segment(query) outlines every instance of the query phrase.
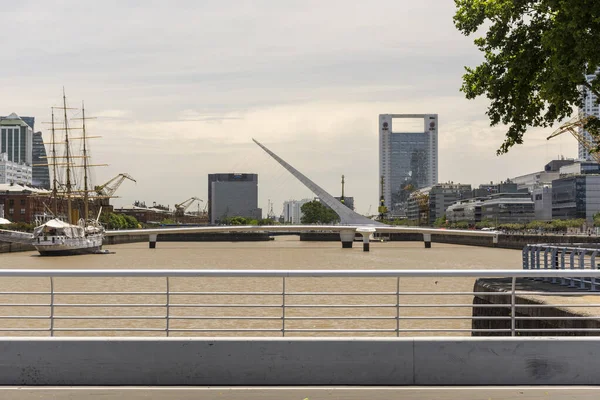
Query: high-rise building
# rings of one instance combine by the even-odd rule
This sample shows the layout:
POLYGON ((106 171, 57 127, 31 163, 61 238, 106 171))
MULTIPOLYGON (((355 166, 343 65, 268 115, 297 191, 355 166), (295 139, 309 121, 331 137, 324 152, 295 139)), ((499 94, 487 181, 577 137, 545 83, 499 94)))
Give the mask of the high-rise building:
MULTIPOLYGON (((598 97, 587 88, 583 87, 584 98, 583 99, 583 107, 578 108, 580 115, 591 115, 600 118, 600 110, 598 102, 598 97)), ((590 153, 580 142, 578 145, 578 158, 584 160, 593 160, 590 155, 590 153)), ((590 134, 581 128, 579 128, 579 133, 592 143, 594 143, 590 134)), ((595 74, 586 75, 586 79, 588 83, 592 82, 600 72, 599 68, 595 74)))
POLYGON ((43 139, 41 132, 34 132, 32 138, 32 163, 33 161, 32 170, 32 184, 34 186, 46 189, 50 189, 51 185, 47 155, 43 139))
POLYGON ((12 183, 32 185, 32 142, 33 130, 24 120, 14 113, 8 116, 0 118, 0 183, 12 183))
POLYGON ((382 193, 387 209, 391 216, 406 216, 406 204, 411 191, 417 189, 435 185, 438 181, 438 114, 380 114, 379 122, 380 178, 383 178, 382 193), (421 119, 424 127, 416 132, 406 132, 394 129, 393 122, 400 119, 421 119))
POLYGON ((262 219, 262 211, 258 206, 258 175, 249 173, 218 173, 208 175, 208 212, 211 224, 218 223, 226 218, 239 216, 249 218, 258 219, 262 219))
MULTIPOLYGON (((51 184, 48 165, 47 155, 43 139, 41 132, 35 132, 34 123, 35 125, 35 117, 20 116, 20 119, 30 127, 33 133, 32 138, 32 184, 37 187, 49 189, 51 184)), ((0 117, 0 119, 6 119, 9 117, 0 117)))

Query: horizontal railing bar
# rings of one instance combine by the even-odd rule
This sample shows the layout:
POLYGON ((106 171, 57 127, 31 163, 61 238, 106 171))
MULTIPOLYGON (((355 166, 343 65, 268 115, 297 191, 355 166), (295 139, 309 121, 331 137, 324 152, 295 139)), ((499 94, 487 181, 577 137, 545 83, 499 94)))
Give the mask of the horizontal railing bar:
POLYGON ((175 307, 180 308, 282 308, 281 304, 277 305, 269 304, 264 305, 262 304, 169 304, 170 309, 175 307))
MULTIPOLYGON (((168 319, 175 320, 280 320, 284 318, 280 316, 278 317, 268 317, 258 316, 254 317, 250 316, 201 316, 197 317, 191 316, 176 316, 170 315, 168 319)), ((291 318, 285 317, 286 320, 291 318)))
POLYGON ((50 331, 50 328, 0 328, 0 332, 46 332, 50 331))
POLYGON ((578 307, 576 308, 583 307, 600 307, 600 304, 525 304, 517 303, 516 302, 515 307, 520 308, 545 308, 562 307, 569 308, 578 307))
POLYGON ((128 304, 118 303, 110 304, 112 303, 101 304, 103 303, 97 304, 98 303, 91 304, 75 303, 71 304, 67 303, 60 303, 58 304, 54 304, 54 307, 73 307, 84 308, 88 307, 91 308, 104 307, 108 308, 113 307, 131 307, 154 308, 162 308, 166 307, 166 304, 159 304, 155 303, 145 304, 128 304))
POLYGON ((557 317, 531 317, 519 316, 515 316, 515 319, 522 320, 599 320, 600 322, 600 316, 579 316, 557 317))
POLYGON ((413 269, 397 270, 321 270, 317 269, 289 270, 266 270, 216 269, 194 270, 172 269, 31 269, 27 270, 19 269, 0 269, 0 277, 150 277, 258 277, 271 278, 284 277, 288 278, 299 277, 351 277, 355 278, 366 277, 513 277, 521 278, 526 277, 582 277, 586 278, 595 277, 600 278, 600 270, 584 269, 537 269, 519 270, 505 269, 499 270, 481 269, 459 270, 446 269, 432 270, 413 269))
POLYGON ((496 329, 472 329, 468 328, 464 329, 457 329, 447 328, 449 329, 441 328, 415 328, 413 329, 400 329, 399 332, 511 332, 511 328, 503 329, 504 328, 496 329))
MULTIPOLYGON (((170 328, 169 331, 172 332, 282 332, 281 328, 274 329, 262 328, 264 329, 256 328, 257 329, 247 328, 240 329, 232 328, 231 329, 225 328, 213 328, 215 329, 207 328, 170 328)), ((286 328, 286 332, 288 331, 286 328)))
POLYGON ((84 332, 88 331, 92 332, 112 331, 125 332, 129 331, 136 332, 164 332, 166 328, 58 328, 54 327, 52 331, 61 331, 65 332, 70 331, 77 332, 79 331, 84 332))
POLYGON ((600 328, 540 328, 536 329, 522 328, 518 328, 520 329, 516 329, 516 331, 521 332, 534 332, 538 331, 549 332, 600 332, 600 328))

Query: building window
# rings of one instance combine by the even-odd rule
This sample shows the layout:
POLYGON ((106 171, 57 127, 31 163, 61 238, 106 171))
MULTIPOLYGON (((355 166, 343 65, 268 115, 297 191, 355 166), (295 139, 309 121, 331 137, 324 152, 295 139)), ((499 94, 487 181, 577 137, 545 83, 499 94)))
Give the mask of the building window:
POLYGON ((8 213, 12 215, 13 213, 14 215, 14 209, 13 208, 9 208, 9 209, 8 213))
POLYGON ((23 215, 25 214, 25 208, 21 208, 20 210, 20 214, 23 215))
POLYGON ((20 202, 21 205, 25 205, 25 199, 21 199, 20 202))

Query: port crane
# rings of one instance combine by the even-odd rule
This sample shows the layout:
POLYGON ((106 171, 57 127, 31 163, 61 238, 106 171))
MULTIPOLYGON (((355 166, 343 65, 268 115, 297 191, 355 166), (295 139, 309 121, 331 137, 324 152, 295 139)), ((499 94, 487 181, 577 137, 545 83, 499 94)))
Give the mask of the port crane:
POLYGON ((204 201, 197 197, 192 197, 179 204, 175 204, 175 216, 182 217, 187 209, 196 201, 203 202, 201 201, 204 201))
POLYGON ((94 189, 98 197, 104 198, 108 198, 112 197, 116 191, 126 178, 127 179, 136 182, 136 180, 127 173, 121 173, 102 185, 97 185, 94 189))
POLYGON ((583 127, 591 117, 589 116, 584 116, 580 114, 574 117, 564 124, 562 125, 549 136, 546 138, 549 140, 563 133, 568 132, 587 150, 595 162, 600 163, 600 153, 596 151, 596 144, 591 140, 589 140, 583 132, 583 127))

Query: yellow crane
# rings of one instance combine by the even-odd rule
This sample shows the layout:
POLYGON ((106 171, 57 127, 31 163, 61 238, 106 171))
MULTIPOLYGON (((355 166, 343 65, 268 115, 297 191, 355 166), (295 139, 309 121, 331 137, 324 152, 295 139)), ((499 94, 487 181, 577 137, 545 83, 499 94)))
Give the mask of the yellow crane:
POLYGON ((136 182, 136 180, 127 173, 121 173, 102 185, 97 185, 94 189, 98 197, 107 198, 113 197, 114 194, 119 187, 125 179, 132 180, 130 181, 136 182))
POLYGON ((592 116, 585 116, 581 114, 570 119, 569 121, 562 125, 549 136, 546 138, 549 140, 565 132, 568 132, 587 150, 594 161, 600 163, 600 153, 596 151, 596 144, 591 140, 589 140, 583 132, 583 127, 590 118, 596 118, 592 116))

